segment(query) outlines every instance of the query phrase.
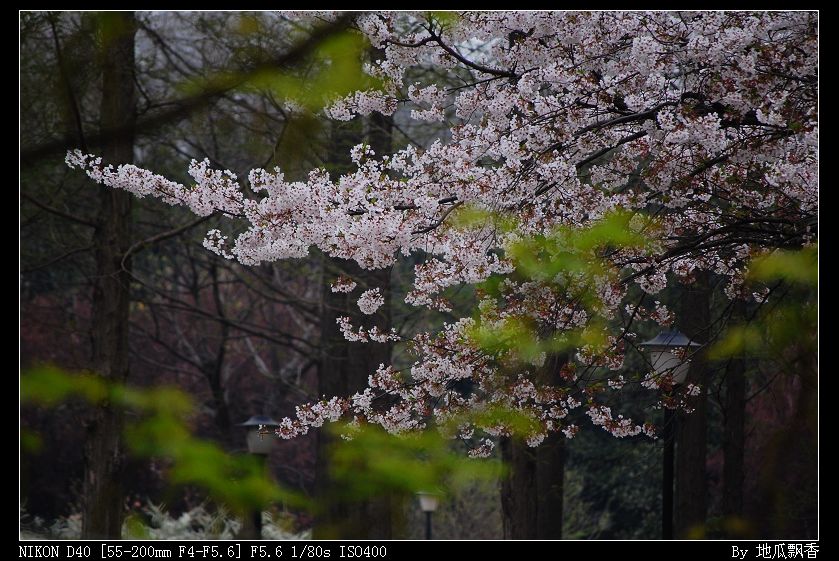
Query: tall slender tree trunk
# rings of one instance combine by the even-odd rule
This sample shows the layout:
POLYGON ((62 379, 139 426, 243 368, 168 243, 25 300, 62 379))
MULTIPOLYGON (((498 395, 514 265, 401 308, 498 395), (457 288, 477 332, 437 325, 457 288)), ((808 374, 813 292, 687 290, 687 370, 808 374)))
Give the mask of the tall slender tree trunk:
POLYGON ((503 523, 504 535, 506 539, 537 539, 538 509, 536 502, 537 490, 537 471, 536 450, 527 446, 521 439, 509 437, 502 439, 500 444, 502 459, 508 471, 506 475, 501 482, 501 500, 503 515, 503 523))
POLYGON ((215 424, 220 436, 221 440, 228 444, 232 441, 232 425, 228 406, 224 388, 221 381, 222 377, 223 364, 219 364, 210 366, 212 370, 206 374, 210 386, 214 408, 214 418, 215 424))
POLYGON ((791 536, 797 539, 815 539, 819 536, 818 417, 818 365, 816 348, 806 344, 798 348, 790 346, 786 350, 792 374, 797 378, 798 392, 794 412, 790 419, 778 429, 762 451, 758 482, 753 499, 755 512, 752 518, 756 524, 757 537, 761 539, 787 539, 791 536))
MULTIPOLYGON (((390 343, 368 343, 348 342, 339 330, 335 319, 340 316, 350 317, 355 327, 364 326, 366 330, 375 325, 386 333, 391 328, 390 281, 391 269, 365 270, 354 262, 324 256, 323 265, 321 325, 321 341, 322 353, 319 376, 319 393, 323 396, 348 396, 367 387, 368 378, 379 366, 390 362, 392 347, 390 343), (371 288, 379 288, 386 303, 371 316, 363 315, 356 304, 361 292, 371 288), (340 275, 351 278, 359 285, 351 294, 333 293, 330 286, 340 275)), ((349 502, 341 498, 340 482, 333 481, 329 473, 329 451, 332 438, 322 430, 318 434, 316 473, 316 487, 321 510, 316 522, 315 536, 321 538, 387 539, 393 536, 394 513, 391 497, 384 496, 349 502)), ((336 125, 333 132, 333 171, 339 173, 349 171, 349 150, 363 139, 359 121, 336 125)), ((377 114, 369 118, 367 140, 378 156, 390 152, 392 120, 377 114)))
MULTIPOLYGON (((723 451, 724 457, 722 503, 723 514, 727 516, 743 516, 743 494, 744 478, 746 391, 745 360, 741 357, 733 357, 728 364, 725 373, 725 385, 723 451)), ((734 304, 733 319, 738 322, 744 321, 745 315, 745 302, 739 301, 734 304)))
MULTIPOLYGON (((685 384, 697 384, 702 387, 698 396, 688 398, 688 403, 693 412, 689 414, 679 414, 676 426, 676 472, 674 522, 675 538, 684 538, 705 524, 707 509, 706 459, 707 449, 707 386, 708 382, 706 353, 703 349, 693 355, 685 384)), ((710 296, 708 274, 703 272, 693 284, 684 287, 681 300, 680 329, 693 341, 703 344, 708 341, 710 322, 710 296)))
MULTIPOLYGON (((371 316, 362 316, 355 301, 366 286, 379 287, 387 302, 390 296, 390 270, 365 271, 353 262, 324 257, 323 310, 321 328, 322 359, 319 380, 319 394, 326 397, 351 395, 366 388, 369 376, 383 363, 390 363, 391 344, 347 342, 336 324, 336 318, 341 315, 352 317, 353 325, 368 328, 375 325, 384 330, 390 330, 390 308, 386 304, 371 316), (352 294, 332 293, 329 284, 341 274, 354 279, 360 285, 352 294)), ((341 539, 386 539, 392 536, 392 522, 388 497, 376 497, 361 501, 348 502, 343 499, 339 482, 333 481, 329 473, 329 454, 332 438, 322 430, 318 434, 318 454, 316 470, 316 481, 321 509, 314 534, 318 537, 341 539)))
MULTIPOLYGON (((558 539, 562 538, 564 479, 566 450, 564 435, 556 433, 550 435, 536 448, 531 448, 519 438, 506 438, 501 441, 501 456, 509 471, 501 483, 501 498, 503 517, 504 537, 510 539, 558 539)), ((560 371, 567 362, 569 356, 562 354, 549 357, 541 373, 541 383, 555 385, 561 384, 560 371)))
MULTIPOLYGON (((222 441, 226 443, 230 443, 232 435, 232 427, 229 410, 225 393, 224 378, 227 344, 230 334, 230 325, 225 321, 221 321, 219 332, 219 337, 215 355, 212 360, 204 366, 205 375, 208 381, 211 391, 214 408, 214 420, 222 441)), ((226 315, 217 265, 213 263, 210 267, 210 273, 212 281, 212 293, 216 314, 226 321, 226 315)))
MULTIPOLYGON (((97 374, 109 382, 122 382, 128 377, 128 328, 130 275, 122 268, 122 260, 131 242, 131 195, 124 191, 101 186, 100 191, 100 208, 94 234, 96 273, 93 290, 92 329, 93 366, 97 374)), ((118 405, 105 403, 95 411, 87 427, 83 500, 82 538, 120 538, 123 518, 123 495, 122 482, 123 460, 123 413, 118 405)), ((110 163, 127 163, 133 160, 133 125, 135 121, 134 50, 136 24, 133 12, 113 12, 99 16, 103 67, 101 114, 101 129, 124 131, 102 148, 103 159, 110 163)))
POLYGON ((537 463, 537 538, 542 539, 561 539, 563 534, 564 480, 566 451, 564 434, 554 433, 547 437, 543 443, 536 449, 537 463))

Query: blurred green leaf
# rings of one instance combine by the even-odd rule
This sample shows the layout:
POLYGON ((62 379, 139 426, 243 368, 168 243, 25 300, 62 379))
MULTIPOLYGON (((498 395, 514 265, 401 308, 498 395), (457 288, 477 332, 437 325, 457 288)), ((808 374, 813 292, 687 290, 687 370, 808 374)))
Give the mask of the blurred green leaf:
POLYGON ((151 533, 148 528, 144 523, 141 517, 135 514, 131 514, 126 517, 123 526, 123 538, 137 540, 146 540, 151 539, 151 533))
MULTIPOLYGON (((185 393, 173 388, 132 388, 117 384, 112 384, 89 374, 70 374, 53 367, 45 366, 25 372, 21 375, 21 402, 50 407, 72 397, 82 398, 94 406, 108 398, 111 404, 120 406, 135 413, 125 429, 126 441, 129 450, 137 456, 162 458, 168 461, 170 481, 175 484, 196 485, 204 488, 213 498, 240 512, 263 508, 272 502, 283 501, 289 506, 308 507, 309 503, 302 495, 283 489, 266 477, 262 463, 250 455, 230 455, 215 443, 195 437, 188 426, 194 411, 192 400, 185 393)), ((23 432, 21 445, 25 447, 31 439, 23 432)))
POLYGON ((809 286, 816 286, 818 281, 818 253, 817 246, 811 246, 798 251, 779 250, 765 256, 759 257, 754 260, 749 271, 749 278, 753 280, 767 282, 778 280, 809 286))
POLYGON ((468 424, 492 427, 503 427, 513 436, 528 436, 539 430, 541 425, 533 413, 526 410, 497 406, 475 407, 467 413, 450 419, 444 431, 454 433, 458 426, 468 424))
POLYGON ((739 357, 756 352, 760 349, 764 342, 763 335, 756 326, 742 325, 729 328, 723 338, 709 349, 708 356, 713 360, 719 360, 730 357, 739 357))
POLYGON ((428 19, 437 23, 442 28, 447 28, 453 26, 459 21, 460 17, 457 12, 449 11, 438 10, 434 11, 429 11, 427 14, 428 19))
MULTIPOLYGON (((562 353, 584 347, 596 353, 608 347, 607 319, 601 316, 606 306, 598 289, 618 281, 618 271, 609 260, 612 254, 623 249, 650 249, 653 243, 649 234, 658 228, 658 223, 646 215, 618 210, 607 214, 583 228, 559 226, 544 234, 517 236, 524 228, 509 217, 472 206, 459 209, 452 227, 459 228, 487 227, 489 223, 503 232, 512 234, 512 240, 505 248, 505 257, 514 263, 515 271, 511 277, 517 281, 536 281, 587 315, 586 328, 558 332, 525 315, 497 317, 492 306, 485 306, 474 318, 476 323, 468 334, 481 348, 490 353, 517 357, 521 362, 530 363, 544 353, 562 353)), ((484 295, 494 298, 504 298, 504 277, 495 275, 478 287, 484 295)))
POLYGON ((709 356, 718 360, 731 357, 739 357, 771 353, 778 354, 793 350, 799 353, 814 355, 818 352, 818 304, 816 291, 818 283, 818 249, 816 245, 796 251, 780 250, 755 258, 750 265, 746 282, 755 285, 755 291, 770 283, 783 283, 797 294, 794 304, 773 301, 770 293, 768 302, 762 305, 757 316, 748 324, 730 326, 718 342, 709 349, 709 356))
POLYGON ((43 447, 43 438, 36 432, 22 427, 20 435, 22 451, 34 454, 40 452, 43 447))
POLYGON ((336 98, 350 94, 356 91, 380 88, 381 84, 362 70, 366 52, 369 47, 363 35, 350 31, 333 34, 324 40, 316 49, 305 71, 271 68, 264 68, 247 77, 245 86, 261 91, 269 91, 278 99, 291 101, 301 106, 310 114, 316 113, 336 98))
POLYGON ((93 403, 98 403, 107 397, 108 391, 107 387, 102 380, 86 373, 82 373, 71 375, 51 366, 42 366, 30 370, 20 376, 21 402, 32 402, 44 406, 52 406, 67 399, 75 397, 81 398, 93 403))
POLYGON ((378 426, 368 425, 361 428, 335 424, 327 429, 335 436, 331 450, 331 473, 341 496, 347 500, 356 500, 395 493, 410 494, 425 490, 451 488, 476 479, 498 477, 500 466, 496 460, 472 459, 465 456, 462 450, 456 450, 451 440, 443 437, 436 429, 393 435, 378 426), (353 435, 350 441, 339 437, 349 433, 353 435))

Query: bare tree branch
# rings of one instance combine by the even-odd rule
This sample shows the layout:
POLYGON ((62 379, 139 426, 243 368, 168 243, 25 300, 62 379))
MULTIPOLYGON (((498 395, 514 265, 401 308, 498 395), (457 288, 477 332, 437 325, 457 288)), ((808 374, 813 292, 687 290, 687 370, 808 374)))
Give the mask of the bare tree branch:
MULTIPOLYGON (((278 58, 258 62, 249 68, 237 73, 230 73, 224 77, 218 77, 197 94, 172 102, 171 107, 152 116, 137 121, 133 128, 134 132, 138 134, 186 117, 210 104, 228 92, 243 85, 253 76, 265 71, 281 69, 299 62, 311 53, 325 40, 348 27, 351 20, 358 16, 355 12, 342 15, 335 21, 317 28, 303 41, 278 58)), ((65 135, 65 137, 37 145, 23 148, 20 155, 22 166, 31 165, 40 160, 75 147, 76 139, 65 135)), ((90 145, 104 144, 126 133, 124 127, 107 128, 88 136, 87 140, 90 145)))

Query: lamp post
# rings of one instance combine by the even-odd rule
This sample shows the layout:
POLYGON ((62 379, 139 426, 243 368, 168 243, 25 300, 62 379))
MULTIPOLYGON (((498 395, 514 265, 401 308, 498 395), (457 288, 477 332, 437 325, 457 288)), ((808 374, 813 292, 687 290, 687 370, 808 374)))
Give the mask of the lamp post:
MULTIPOLYGON (((660 332, 655 338, 638 345, 643 349, 647 350, 650 355, 652 368, 657 374, 670 373, 674 387, 684 383, 689 369, 689 361, 677 355, 676 351, 701 346, 677 330, 673 329, 660 332)), ((672 409, 664 407, 664 416, 663 436, 664 444, 662 478, 662 539, 673 539, 673 494, 674 472, 674 427, 676 418, 672 409)))
POLYGON ((421 509, 425 514, 425 540, 432 540, 432 513, 437 510, 439 503, 439 494, 431 492, 417 492, 421 509))
MULTIPOLYGON (((248 452, 258 460, 261 469, 263 470, 274 443, 275 439, 271 433, 273 428, 279 426, 278 422, 267 416, 252 416, 246 421, 238 425, 247 428, 246 439, 248 452)), ((252 534, 252 536, 242 535, 246 538, 262 539, 262 510, 258 508, 251 513, 250 528, 248 528, 247 520, 243 528, 243 534, 252 534)))

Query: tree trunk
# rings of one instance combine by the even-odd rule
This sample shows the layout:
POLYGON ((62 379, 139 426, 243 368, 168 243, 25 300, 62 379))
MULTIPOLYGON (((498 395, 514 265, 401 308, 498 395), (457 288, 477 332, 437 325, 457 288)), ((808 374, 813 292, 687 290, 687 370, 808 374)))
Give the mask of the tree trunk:
POLYGON ((554 433, 547 437, 543 443, 536 449, 537 463, 537 538, 542 539, 561 539, 563 526, 563 505, 565 458, 565 436, 560 433, 554 433))
MULTIPOLYGON (((130 216, 132 196, 127 192, 102 186, 100 190, 100 207, 94 234, 96 273, 93 290, 92 313, 92 337, 93 365, 97 374, 109 382, 122 382, 128 377, 128 327, 130 274, 122 268, 122 259, 131 242, 130 216)), ((104 404, 94 412, 87 427, 83 504, 82 539, 120 538, 123 512, 122 472, 123 468, 123 413, 118 405, 104 404)), ((133 12, 115 12, 100 16, 103 66, 101 114, 101 129, 107 130, 125 127, 125 131, 102 149, 103 160, 110 163, 125 163, 133 161, 133 132, 131 128, 135 120, 134 59, 135 18, 133 12)))
MULTIPOLYGON (((745 360, 741 357, 732 357, 726 368, 724 414, 723 452, 724 456, 722 501, 722 511, 725 516, 743 516, 743 490, 745 474, 744 469, 746 393, 745 360)), ((733 319, 739 322, 744 320, 745 303, 739 300, 734 305, 733 319)))
POLYGON ((663 540, 673 540, 674 474, 674 456, 675 452, 674 431, 676 416, 672 409, 665 408, 662 435, 662 439, 664 443, 663 453, 662 480, 662 489, 661 493, 662 503, 661 509, 662 515, 662 532, 661 536, 663 540))
MULTIPOLYGON (((219 329, 219 337, 215 355, 212 361, 204 367, 205 375, 208 381, 211 391, 214 409, 214 419, 223 442, 231 443, 231 420, 225 393, 224 380, 224 371, 226 356, 226 347, 230 334, 230 325, 225 321, 221 321, 219 329)), ((212 293, 216 313, 222 320, 226 320, 226 314, 222 296, 219 275, 217 266, 214 261, 210 267, 210 272, 212 280, 212 293)), ((196 296, 196 302, 200 301, 196 296)))
MULTIPOLYGON (((688 406, 694 410, 691 414, 678 414, 676 426, 676 474, 674 520, 674 530, 676 538, 683 538, 704 529, 707 511, 706 456, 707 446, 707 363, 704 349, 693 354, 685 384, 697 384, 702 387, 698 396, 688 398, 688 406)), ((710 296, 707 273, 700 273, 697 280, 683 289, 681 302, 680 329, 693 341, 701 344, 708 341, 710 321, 710 296)))
MULTIPOLYGON (((391 326, 390 283, 390 268, 372 271, 363 269, 354 262, 324 256, 323 265, 321 325, 321 342, 322 354, 319 373, 319 394, 328 398, 334 396, 349 396, 367 387, 368 378, 379 366, 390 363, 392 344, 372 342, 365 343, 348 342, 339 330, 335 319, 340 316, 350 317, 354 327, 364 326, 366 330, 374 326, 387 333, 391 326), (379 288, 385 302, 371 317, 360 312, 356 301, 363 290, 379 288), (349 294, 332 292, 330 285, 340 276, 352 278, 359 286, 349 294)), ((349 539, 390 539, 393 533, 393 517, 392 498, 386 495, 353 502, 340 499, 340 482, 333 481, 329 474, 328 457, 331 437, 322 430, 317 435, 316 490, 321 508, 313 534, 318 538, 349 539)), ((344 124, 335 124, 333 132, 333 173, 344 173, 350 169, 349 150, 362 139, 358 121, 344 124)), ((392 120, 376 113, 368 122, 368 142, 379 157, 390 151, 392 120)))
MULTIPOLYGON (((797 378, 798 392, 794 412, 791 418, 777 430, 761 453, 761 462, 758 483, 753 500, 757 535, 760 539, 817 539, 819 534, 818 421, 818 365, 816 348, 808 344, 799 344, 785 349, 793 375, 797 378)), ((802 334, 801 339, 815 335, 802 334)), ((788 386, 790 392, 795 390, 788 386)))
MULTIPOLYGON (((502 458, 509 471, 501 484, 501 498, 503 517, 504 537, 508 539, 562 539, 565 454, 565 438, 560 432, 549 435, 537 448, 531 448, 519 438, 502 438, 501 447, 502 458)), ((540 383, 558 386, 562 381, 560 370, 567 362, 568 356, 563 354, 549 357, 540 375, 540 383)))
POLYGON ((222 383, 222 375, 223 363, 220 362, 209 366, 205 374, 209 384, 212 396, 212 400, 214 409, 214 420, 221 440, 226 444, 232 443, 232 427, 229 410, 225 393, 225 389, 222 383))
MULTIPOLYGON (((377 325, 379 329, 390 331, 390 308, 386 303, 373 316, 363 316, 355 303, 359 295, 367 287, 379 287, 387 303, 390 296, 390 270, 364 271, 354 262, 324 257, 323 302, 321 333, 322 354, 319 381, 319 394, 328 398, 334 396, 349 396, 366 388, 368 378, 381 364, 390 362, 391 344, 346 342, 335 321, 338 316, 350 316, 355 327, 377 325), (329 285, 340 275, 352 278, 360 285, 351 294, 333 293, 329 285)), ((318 519, 315 534, 317 538, 348 539, 386 539, 392 537, 391 516, 388 497, 376 497, 352 503, 340 499, 340 482, 333 481, 329 474, 328 454, 332 438, 322 430, 318 434, 318 454, 316 472, 316 486, 321 504, 321 514, 318 519)))
POLYGON ((502 459, 508 471, 501 483, 501 499, 503 515, 504 539, 537 539, 538 508, 536 503, 537 489, 537 471, 536 450, 530 447, 520 439, 510 437, 502 439, 500 444, 502 459))

